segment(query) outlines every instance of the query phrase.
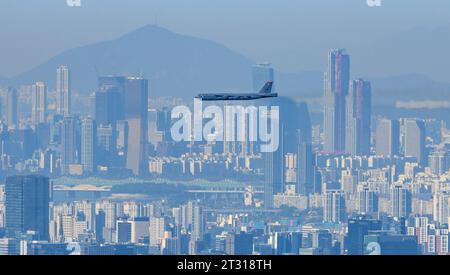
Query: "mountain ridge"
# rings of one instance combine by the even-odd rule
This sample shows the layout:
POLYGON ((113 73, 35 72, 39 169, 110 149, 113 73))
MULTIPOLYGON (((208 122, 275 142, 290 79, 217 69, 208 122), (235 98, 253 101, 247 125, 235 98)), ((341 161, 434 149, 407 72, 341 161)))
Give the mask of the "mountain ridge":
POLYGON ((71 68, 73 88, 84 94, 96 89, 98 76, 105 75, 133 74, 137 75, 142 74, 151 80, 151 88, 158 95, 167 95, 169 91, 177 90, 168 94, 177 94, 179 89, 186 93, 193 94, 203 87, 207 89, 249 89, 251 81, 249 70, 253 61, 218 44, 209 40, 176 34, 163 28, 152 25, 147 25, 115 39, 75 48, 61 53, 30 70, 10 79, 12 85, 23 83, 31 83, 38 79, 47 82, 50 88, 54 87, 57 65, 66 64, 71 68))
MULTIPOLYGON (((153 25, 147 25, 113 39, 70 49, 54 56, 45 62, 29 70, 11 78, 0 77, 0 84, 16 86, 23 84, 29 84, 39 81, 45 81, 51 90, 55 88, 56 67, 66 63, 72 70, 72 84, 74 89, 82 94, 87 94, 95 91, 97 84, 97 77, 105 75, 142 75, 150 79, 150 95, 155 97, 162 96, 172 96, 188 99, 201 92, 222 91, 251 91, 251 66, 255 64, 253 60, 220 44, 210 40, 176 33, 165 28, 153 25)), ((378 104, 391 104, 400 99, 446 99, 450 93, 450 83, 438 82, 420 74, 409 74, 386 77, 365 78, 372 82, 375 98, 374 102, 378 104)), ((275 89, 282 95, 294 97, 317 98, 323 96, 323 73, 315 71, 296 73, 275 72, 275 89)))

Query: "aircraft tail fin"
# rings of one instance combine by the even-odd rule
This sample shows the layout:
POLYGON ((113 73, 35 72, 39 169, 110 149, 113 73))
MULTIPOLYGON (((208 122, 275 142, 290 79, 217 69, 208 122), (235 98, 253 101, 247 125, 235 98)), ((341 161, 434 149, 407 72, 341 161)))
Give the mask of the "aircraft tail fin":
POLYGON ((272 91, 273 81, 268 81, 262 88, 259 92, 259 93, 264 94, 270 94, 272 91))

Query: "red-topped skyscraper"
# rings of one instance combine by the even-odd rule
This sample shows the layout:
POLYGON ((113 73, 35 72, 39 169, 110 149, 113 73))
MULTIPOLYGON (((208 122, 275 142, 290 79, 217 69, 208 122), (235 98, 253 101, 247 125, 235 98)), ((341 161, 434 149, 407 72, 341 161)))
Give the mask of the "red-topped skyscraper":
POLYGON ((348 96, 350 75, 350 56, 342 49, 332 49, 328 55, 328 67, 324 77, 324 151, 331 153, 341 153, 345 152, 345 140, 346 118, 346 96, 348 96))

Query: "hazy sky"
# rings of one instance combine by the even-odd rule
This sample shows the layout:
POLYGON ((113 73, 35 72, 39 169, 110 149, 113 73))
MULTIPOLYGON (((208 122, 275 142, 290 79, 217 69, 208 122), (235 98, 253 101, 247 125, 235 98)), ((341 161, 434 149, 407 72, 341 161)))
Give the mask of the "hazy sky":
POLYGON ((65 0, 0 0, 0 75, 11 76, 31 68, 63 50, 104 40, 114 38, 144 25, 155 23, 179 33, 210 39, 225 45, 255 60, 262 61, 272 61, 276 68, 286 72, 315 71, 323 70, 326 60, 326 52, 331 47, 357 47, 418 27, 433 28, 450 28, 450 0, 382 0, 382 7, 368 7, 365 0, 112 0, 81 0, 82 7, 68 7, 65 0))

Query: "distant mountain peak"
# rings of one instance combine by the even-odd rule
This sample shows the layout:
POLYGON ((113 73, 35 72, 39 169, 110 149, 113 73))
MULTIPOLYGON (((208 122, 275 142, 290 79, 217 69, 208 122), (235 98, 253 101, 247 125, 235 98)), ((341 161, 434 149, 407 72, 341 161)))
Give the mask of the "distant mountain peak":
POLYGON ((169 35, 178 35, 178 34, 168 29, 158 25, 153 24, 149 24, 144 26, 143 26, 131 31, 119 38, 120 39, 134 37, 139 37, 139 38, 152 36, 169 35))
POLYGON ((55 87, 55 74, 57 66, 63 64, 68 65, 71 70, 73 89, 86 95, 96 89, 98 77, 103 75, 138 74, 142 73, 150 79, 150 94, 154 96, 169 95, 178 97, 189 98, 201 91, 229 89, 244 90, 250 89, 252 60, 217 43, 204 39, 179 34, 160 26, 154 25, 145 25, 118 38, 65 51, 40 65, 11 79, 14 85, 30 84, 37 81, 44 81, 51 89, 55 87))

